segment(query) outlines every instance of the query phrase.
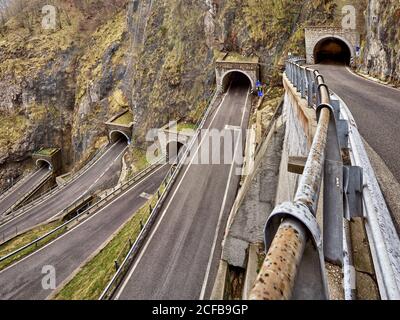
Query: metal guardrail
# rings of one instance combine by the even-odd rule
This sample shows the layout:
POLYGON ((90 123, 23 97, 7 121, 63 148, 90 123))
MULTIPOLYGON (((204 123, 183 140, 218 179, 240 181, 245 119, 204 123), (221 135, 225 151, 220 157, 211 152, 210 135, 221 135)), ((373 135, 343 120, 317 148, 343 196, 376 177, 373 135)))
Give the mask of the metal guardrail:
POLYGON ((2 190, 0 196, 0 201, 2 201, 11 191, 12 193, 12 189, 19 187, 19 185, 30 179, 33 175, 37 173, 37 171, 32 171, 34 172, 31 172, 25 176, 24 175, 20 175, 17 179, 14 180, 12 185, 10 185, 2 190))
POLYGON ((89 162, 80 170, 72 176, 69 180, 64 183, 60 185, 56 185, 51 188, 45 192, 39 194, 31 200, 28 204, 17 210, 7 214, 4 219, 0 220, 0 226, 12 219, 23 214, 32 208, 41 203, 45 201, 52 196, 63 189, 66 185, 70 184, 75 181, 90 169, 91 166, 107 151, 110 144, 109 144, 98 150, 89 162))
MULTIPOLYGON (((95 212, 96 212, 110 201, 134 185, 158 167, 163 160, 163 157, 155 163, 145 169, 120 186, 115 187, 106 193, 103 198, 73 218, 56 228, 37 239, 22 247, 10 253, 5 256, 0 258, 0 263, 22 252, 30 247, 37 246, 39 242, 43 240, 48 238, 61 230, 71 225, 83 220, 82 218, 86 218, 95 212)), ((90 196, 85 197, 73 205, 63 211, 65 215, 72 212, 85 202, 89 200, 90 196)))
POLYGON ((362 198, 362 169, 358 167, 344 166, 341 151, 348 149, 348 123, 340 118, 340 106, 331 102, 329 89, 319 71, 300 65, 306 60, 299 58, 293 58, 286 62, 286 76, 303 98, 307 100, 308 106, 316 109, 318 124, 314 138, 294 200, 277 206, 268 219, 265 230, 265 245, 268 253, 254 287, 250 295, 250 299, 257 300, 306 299, 329 299, 324 260, 340 266, 344 263, 343 257, 344 237, 343 230, 344 218, 362 216, 362 206, 359 205, 362 198), (322 180, 324 185, 323 192, 323 216, 324 238, 323 242, 316 216, 322 180))
POLYGON ((208 106, 199 120, 196 125, 196 132, 192 138, 187 148, 182 148, 179 152, 178 157, 178 162, 177 166, 172 166, 161 185, 165 185, 165 189, 160 195, 148 219, 140 233, 130 249, 127 255, 106 287, 99 298, 99 300, 106 300, 111 299, 115 291, 128 271, 131 265, 151 230, 165 201, 177 178, 179 173, 185 162, 185 161, 198 137, 217 99, 221 95, 215 90, 213 96, 208 106))
POLYGON ((17 210, 22 207, 23 207, 24 203, 29 204, 30 202, 30 196, 35 194, 42 186, 52 178, 53 174, 53 172, 49 170, 45 176, 44 176, 31 187, 24 195, 9 207, 2 214, 2 216, 6 216, 10 213, 17 210))
POLYGON ((343 117, 350 123, 349 140, 351 151, 350 155, 351 163, 362 166, 364 170, 363 202, 364 214, 366 221, 365 226, 370 249, 373 262, 380 295, 382 300, 400 300, 400 239, 376 177, 360 134, 355 121, 347 105, 337 95, 333 94, 333 97, 338 100, 341 106, 343 117))

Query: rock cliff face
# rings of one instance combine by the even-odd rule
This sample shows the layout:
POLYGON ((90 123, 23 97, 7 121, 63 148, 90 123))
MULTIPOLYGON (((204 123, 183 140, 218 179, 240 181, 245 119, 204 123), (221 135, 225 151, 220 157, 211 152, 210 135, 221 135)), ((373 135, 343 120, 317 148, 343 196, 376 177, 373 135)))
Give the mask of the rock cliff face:
MULTIPOLYGON (((190 122, 198 119, 215 86, 213 62, 224 52, 233 51, 245 56, 258 56, 262 65, 263 81, 271 86, 280 85, 280 71, 287 53, 304 55, 304 27, 308 25, 337 25, 341 17, 341 7, 347 1, 331 0, 152 0, 52 0, 53 5, 58 9, 55 30, 43 30, 41 8, 46 2, 42 0, 14 0, 28 3, 5 21, 0 21, 0 179, 0 188, 7 177, 19 175, 28 165, 31 152, 42 146, 58 146, 62 148, 65 169, 79 167, 86 158, 107 139, 103 122, 124 108, 131 108, 134 116, 133 143, 128 164, 146 147, 146 134, 150 128, 158 128, 171 120, 184 119, 190 122)), ((368 12, 370 18, 375 11, 379 21, 368 33, 365 49, 364 62, 368 71, 394 78, 399 71, 398 59, 399 33, 398 28, 387 28, 398 22, 397 1, 370 1, 368 12)), ((356 0, 360 13, 366 0, 356 0)), ((369 18, 368 23, 373 26, 374 22, 369 18)))
POLYGON ((363 60, 363 70, 371 75, 379 78, 383 80, 392 82, 399 85, 400 83, 400 2, 396 0, 369 0, 367 14, 367 30, 363 60))
POLYGON ((16 0, 11 13, 2 10, 0 20, 0 188, 5 186, 7 178, 18 176, 33 165, 30 157, 32 152, 43 146, 56 146, 62 148, 64 167, 69 169, 86 156, 86 147, 94 148, 100 142, 94 138, 104 134, 103 128, 97 124, 105 119, 124 103, 113 90, 124 68, 120 64, 119 43, 123 38, 125 20, 124 1, 117 0, 105 1, 76 1, 72 0, 52 1, 56 9, 55 29, 46 30, 42 25, 44 17, 40 11, 48 1, 34 0, 16 0), (3 18, 8 13, 7 19, 3 18))

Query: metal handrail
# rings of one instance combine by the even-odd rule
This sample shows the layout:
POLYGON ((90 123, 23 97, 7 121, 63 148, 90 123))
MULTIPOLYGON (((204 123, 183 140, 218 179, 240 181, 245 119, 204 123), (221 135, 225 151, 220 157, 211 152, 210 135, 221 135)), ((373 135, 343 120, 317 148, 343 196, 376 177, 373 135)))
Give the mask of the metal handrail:
POLYGON ((181 169, 185 163, 185 161, 198 137, 219 95, 218 91, 214 91, 213 98, 212 98, 202 116, 196 124, 196 131, 189 143, 188 147, 180 150, 178 154, 178 166, 172 166, 161 185, 165 185, 165 189, 161 194, 155 205, 152 209, 149 217, 143 228, 123 261, 110 281, 100 296, 98 300, 106 300, 111 298, 120 283, 127 272, 133 260, 142 246, 154 223, 165 200, 174 184, 181 169))
MULTIPOLYGON (((104 197, 88 208, 63 224, 35 240, 12 252, 3 257, 0 257, 0 263, 18 254, 24 250, 35 245, 41 241, 49 237, 65 227, 79 220, 82 216, 86 215, 88 216, 95 212, 117 196, 121 192, 127 189, 141 180, 151 172, 155 170, 165 158, 161 158, 155 163, 149 166, 130 179, 130 180, 121 185, 114 188, 104 197)), ((68 209, 64 209, 63 213, 64 212, 68 213, 73 211, 75 205, 75 209, 78 208, 77 203, 76 203, 68 209)), ((85 197, 87 198, 82 198, 82 201, 89 200, 89 196, 85 197)), ((79 202, 81 204, 83 203, 79 202)))
MULTIPOLYGON (((323 174, 329 123, 331 118, 329 89, 325 84, 323 77, 318 71, 302 66, 298 63, 301 59, 291 59, 286 64, 286 75, 303 97, 307 99, 309 106, 314 106, 314 97, 306 93, 306 88, 316 88, 317 98, 320 114, 317 128, 306 164, 298 186, 293 205, 294 210, 304 211, 316 216, 320 188, 323 174), (313 83, 307 83, 306 78, 300 74, 312 72, 313 83)), ((250 295, 250 300, 273 300, 290 299, 293 294, 296 277, 309 234, 307 228, 297 220, 291 217, 286 217, 281 223, 276 233, 254 287, 250 295)))

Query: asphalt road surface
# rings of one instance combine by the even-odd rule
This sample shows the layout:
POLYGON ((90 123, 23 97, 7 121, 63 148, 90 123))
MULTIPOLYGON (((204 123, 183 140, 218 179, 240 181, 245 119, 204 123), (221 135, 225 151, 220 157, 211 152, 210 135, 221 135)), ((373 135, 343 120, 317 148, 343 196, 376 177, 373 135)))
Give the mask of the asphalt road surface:
MULTIPOLYGON (((237 193, 240 177, 236 169, 242 167, 236 163, 224 164, 226 158, 222 156, 225 144, 232 146, 237 153, 243 155, 244 149, 239 141, 244 142, 244 134, 241 139, 234 139, 230 144, 227 138, 218 149, 214 144, 213 150, 222 157, 222 164, 197 164, 198 154, 206 154, 209 149, 207 135, 203 135, 204 139, 191 150, 189 159, 183 167, 174 186, 161 209, 159 217, 149 237, 116 294, 115 298, 123 300, 136 299, 206 299, 210 297, 221 253, 221 244, 228 216, 234 202, 237 193)), ((223 101, 213 113, 207 119, 204 128, 232 131, 247 128, 250 108, 249 87, 233 83, 223 101)))
POLYGON ((379 155, 384 161, 397 180, 400 181, 400 163, 399 159, 400 141, 400 91, 362 78, 349 72, 344 66, 336 65, 325 65, 321 64, 313 67, 319 70, 324 77, 329 88, 339 95, 347 105, 351 111, 355 119, 360 132, 363 137, 368 143, 379 155))
POLYGON ((59 238, 13 265, 0 272, 0 300, 35 300, 44 299, 51 295, 54 290, 44 290, 42 286, 42 279, 46 275, 42 274, 43 266, 53 266, 56 273, 56 285, 58 286, 72 274, 79 267, 119 229, 148 199, 143 194, 155 194, 170 167, 166 164, 159 167, 92 216, 59 238))
POLYGON ((44 201, 31 208, 24 213, 2 224, 0 223, 0 243, 15 236, 15 234, 30 229, 35 226, 45 222, 60 213, 64 209, 71 205, 80 198, 94 190, 103 183, 112 177, 120 171, 121 164, 121 159, 127 147, 126 141, 119 141, 111 146, 87 171, 44 201))
POLYGON ((13 187, 10 191, 0 202, 0 216, 17 203, 22 200, 26 197, 28 192, 34 187, 38 187, 41 183, 45 181, 51 172, 48 167, 43 167, 38 170, 32 173, 24 182, 13 187))

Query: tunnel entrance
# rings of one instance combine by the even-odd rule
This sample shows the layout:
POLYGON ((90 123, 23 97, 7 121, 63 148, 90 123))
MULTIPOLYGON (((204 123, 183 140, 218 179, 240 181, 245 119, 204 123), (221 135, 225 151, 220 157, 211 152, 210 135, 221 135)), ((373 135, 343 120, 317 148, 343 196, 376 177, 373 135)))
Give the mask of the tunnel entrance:
POLYGON ((171 164, 176 164, 178 161, 178 155, 181 157, 185 149, 185 145, 184 144, 177 141, 172 141, 168 143, 166 148, 167 154, 166 153, 167 161, 171 164))
POLYGON ((114 143, 121 140, 121 141, 125 141, 128 145, 130 143, 130 139, 125 133, 121 131, 115 130, 110 132, 110 140, 113 144, 114 143))
POLYGON ((46 160, 42 159, 38 159, 36 162, 36 166, 39 168, 49 168, 47 169, 52 170, 52 166, 51 163, 46 160))
POLYGON ((230 86, 233 87, 241 87, 246 88, 253 87, 252 81, 248 76, 248 75, 240 71, 232 71, 227 73, 226 73, 222 80, 222 87, 224 92, 226 92, 230 86))
POLYGON ((317 43, 314 49, 314 55, 315 63, 318 64, 322 63, 337 64, 350 65, 351 59, 351 50, 347 44, 343 41, 337 38, 331 37, 324 39, 317 43))

